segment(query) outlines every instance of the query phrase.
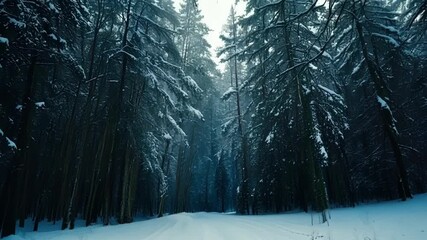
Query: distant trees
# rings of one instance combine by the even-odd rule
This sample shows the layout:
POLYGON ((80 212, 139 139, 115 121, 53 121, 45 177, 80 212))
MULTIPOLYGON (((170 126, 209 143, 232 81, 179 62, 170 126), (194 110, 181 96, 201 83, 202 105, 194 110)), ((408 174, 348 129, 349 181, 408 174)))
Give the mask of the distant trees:
POLYGON ((236 113, 231 114, 236 116, 229 121, 237 123, 231 129, 232 134, 237 135, 237 149, 236 164, 239 168, 238 174, 240 175, 239 183, 237 189, 237 203, 236 207, 238 212, 244 214, 249 214, 249 161, 247 135, 245 128, 243 125, 243 109, 240 90, 241 79, 241 69, 239 69, 237 57, 238 55, 238 44, 236 14, 233 8, 232 8, 230 13, 227 32, 227 36, 223 35, 221 36, 225 44, 225 46, 223 50, 218 53, 221 55, 225 55, 223 61, 228 63, 231 80, 231 85, 229 90, 221 97, 225 100, 229 99, 231 95, 235 95, 236 102, 230 106, 235 105, 236 113))
POLYGON ((195 208, 210 211, 215 203, 213 199, 215 192, 212 190, 214 182, 214 176, 217 163, 218 141, 219 141, 217 129, 220 123, 218 119, 219 113, 219 94, 213 82, 219 78, 219 73, 216 68, 216 64, 212 61, 209 48, 211 47, 204 37, 209 33, 209 29, 203 21, 203 17, 196 1, 192 0, 188 0, 182 2, 179 13, 179 18, 181 23, 181 27, 177 29, 178 35, 177 44, 182 57, 183 67, 188 74, 194 79, 197 84, 204 91, 194 102, 194 106, 201 111, 191 110, 189 116, 181 118, 181 125, 185 131, 189 133, 188 138, 179 145, 178 150, 178 163, 176 179, 176 190, 175 207, 174 212, 190 211, 195 208))

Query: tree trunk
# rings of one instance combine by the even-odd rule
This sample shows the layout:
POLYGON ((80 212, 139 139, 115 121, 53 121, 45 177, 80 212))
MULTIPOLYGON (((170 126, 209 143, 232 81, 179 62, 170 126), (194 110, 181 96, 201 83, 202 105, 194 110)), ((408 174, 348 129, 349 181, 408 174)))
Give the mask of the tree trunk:
POLYGON ((302 186, 304 207, 307 211, 309 206, 314 210, 322 212, 322 218, 323 222, 327 221, 325 212, 328 207, 327 195, 326 188, 321 167, 315 156, 315 145, 313 136, 314 134, 313 111, 311 105, 311 97, 309 94, 303 93, 303 80, 295 68, 294 55, 294 49, 289 35, 290 29, 286 29, 291 25, 286 24, 286 20, 284 10, 284 6, 282 6, 281 18, 285 23, 284 34, 286 49, 288 60, 288 68, 293 70, 290 71, 291 77, 295 82, 296 95, 294 100, 297 114, 301 113, 302 117, 302 126, 299 127, 299 137, 301 135, 303 146, 298 146, 300 154, 297 155, 305 176, 302 180, 306 186, 302 186), (298 101, 300 104, 301 110, 298 109, 298 101))
MULTIPOLYGON (((398 141, 398 133, 394 123, 394 118, 393 118, 391 109, 381 106, 380 109, 380 115, 382 119, 384 131, 390 142, 396 162, 397 172, 397 188, 399 193, 399 197, 404 201, 408 198, 412 198, 407 177, 406 169, 404 165, 403 158, 400 147, 398 141)), ((373 61, 370 57, 368 52, 367 45, 363 32, 362 25, 359 20, 355 20, 357 30, 360 43, 362 50, 363 56, 367 64, 370 77, 374 84, 377 95, 379 97, 389 105, 389 91, 386 84, 385 80, 383 78, 379 68, 373 61)))
MULTIPOLYGON (((236 97, 238 128, 238 132, 240 140, 241 147, 240 151, 241 161, 241 169, 242 173, 240 183, 238 199, 238 209, 237 209, 240 214, 249 214, 249 180, 248 171, 249 163, 247 151, 247 140, 245 135, 243 131, 242 116, 241 109, 238 73, 237 62, 237 56, 233 56, 234 66, 234 78, 236 90, 236 97)), ((232 13, 233 38, 233 43, 235 47, 234 54, 238 53, 237 52, 236 40, 237 36, 237 27, 235 21, 235 17, 232 13)))
MULTIPOLYGON (((166 196, 166 192, 162 192, 166 190, 164 189, 160 189, 160 180, 157 181, 159 181, 157 189, 158 194, 160 194, 160 197, 158 211, 158 217, 162 217, 163 216, 164 208, 164 204, 166 196)), ((165 171, 165 166, 164 166, 167 160, 169 162, 167 157, 169 149, 170 144, 170 140, 168 138, 166 141, 165 151, 162 158, 161 168, 166 178, 168 174, 166 170, 165 171)), ((168 165, 169 167, 169 164, 168 165)))
POLYGON ((27 154, 29 147, 31 136, 31 129, 34 106, 34 99, 36 83, 34 76, 37 58, 34 52, 31 55, 31 60, 27 76, 27 81, 25 85, 25 90, 22 102, 23 104, 22 115, 17 138, 17 146, 18 148, 14 158, 10 165, 12 165, 3 188, 2 196, 6 196, 6 200, 4 202, 3 209, 4 216, 0 216, 2 219, 1 223, 2 227, 1 237, 5 237, 9 235, 15 234, 15 222, 17 218, 18 205, 21 203, 21 207, 26 204, 22 197, 26 195, 24 186, 27 184, 23 180, 23 174, 28 165, 27 154))

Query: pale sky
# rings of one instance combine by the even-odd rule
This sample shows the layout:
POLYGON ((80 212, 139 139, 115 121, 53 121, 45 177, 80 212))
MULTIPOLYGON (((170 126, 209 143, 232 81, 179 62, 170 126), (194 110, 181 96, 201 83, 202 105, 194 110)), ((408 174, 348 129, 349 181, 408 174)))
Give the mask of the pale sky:
MULTIPOLYGON (((216 58, 215 50, 223 44, 219 38, 223 26, 226 22, 228 16, 230 12, 231 7, 235 2, 235 0, 198 0, 199 7, 204 17, 204 21, 207 26, 212 30, 206 38, 211 45, 212 46, 211 51, 213 59, 216 63, 219 63, 219 59, 216 58)), ((244 4, 242 0, 238 5, 237 10, 240 13, 242 13, 244 9, 244 4)), ((179 9, 179 5, 184 0, 175 0, 175 5, 177 10, 179 9)))

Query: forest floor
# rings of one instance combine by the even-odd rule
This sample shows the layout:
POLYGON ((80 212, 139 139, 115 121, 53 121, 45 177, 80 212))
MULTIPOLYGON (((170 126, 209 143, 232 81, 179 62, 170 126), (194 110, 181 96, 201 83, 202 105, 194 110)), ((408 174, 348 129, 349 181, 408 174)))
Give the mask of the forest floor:
POLYGON ((414 199, 405 202, 393 201, 360 205, 354 208, 347 208, 333 209, 329 211, 331 217, 327 223, 319 224, 319 214, 302 213, 300 212, 271 215, 243 216, 232 214, 206 213, 184 213, 167 216, 160 218, 136 222, 128 224, 109 226, 94 225, 86 228, 82 227, 72 230, 58 231, 60 224, 42 223, 40 232, 32 232, 19 228, 17 236, 10 236, 4 240, 20 240, 24 239, 37 240, 107 240, 111 239, 130 240, 222 240, 228 239, 233 240, 245 239, 273 240, 277 239, 284 240, 367 240, 427 240, 427 194, 417 195, 414 199))

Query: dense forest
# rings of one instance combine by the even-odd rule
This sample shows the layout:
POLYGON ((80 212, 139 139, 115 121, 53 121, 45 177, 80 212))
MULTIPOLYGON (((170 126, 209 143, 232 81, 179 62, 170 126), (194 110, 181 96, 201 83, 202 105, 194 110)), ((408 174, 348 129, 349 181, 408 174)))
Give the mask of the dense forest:
POLYGON ((237 13, 232 7, 221 37, 223 45, 216 53, 221 58, 223 70, 214 62, 206 36, 210 33, 196 0, 183 0, 177 10, 171 0, 0 0, 0 229, 2 237, 12 234, 30 218, 36 232, 40 221, 60 222, 63 229, 74 229, 76 219, 84 219, 87 226, 97 222, 105 225, 131 222, 135 216, 159 216, 182 212, 209 211, 235 211, 240 214, 260 214, 299 210, 319 213, 325 222, 329 208, 355 205, 362 202, 395 199, 407 200, 427 189, 427 0, 245 0, 245 13, 237 13))

